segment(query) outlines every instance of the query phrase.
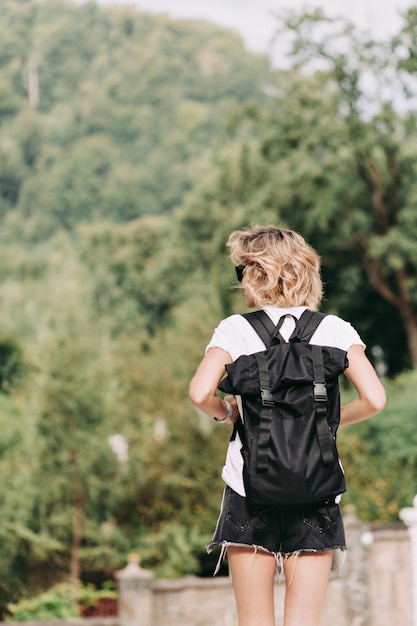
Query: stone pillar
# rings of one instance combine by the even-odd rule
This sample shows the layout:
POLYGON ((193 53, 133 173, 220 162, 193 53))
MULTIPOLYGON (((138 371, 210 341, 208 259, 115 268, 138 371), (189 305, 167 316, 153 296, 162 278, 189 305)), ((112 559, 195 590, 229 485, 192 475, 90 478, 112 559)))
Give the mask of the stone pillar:
POLYGON ((413 616, 414 614, 414 626, 417 626, 417 494, 413 500, 413 507, 409 507, 401 509, 399 515, 401 520, 408 526, 408 530, 411 540, 411 554, 413 578, 412 584, 414 609, 413 616))
POLYGON ((140 560, 138 554, 131 554, 128 558, 128 563, 125 568, 116 572, 115 577, 118 583, 118 615, 120 622, 120 626, 152 626, 153 616, 153 593, 151 587, 152 573, 140 567, 140 560))

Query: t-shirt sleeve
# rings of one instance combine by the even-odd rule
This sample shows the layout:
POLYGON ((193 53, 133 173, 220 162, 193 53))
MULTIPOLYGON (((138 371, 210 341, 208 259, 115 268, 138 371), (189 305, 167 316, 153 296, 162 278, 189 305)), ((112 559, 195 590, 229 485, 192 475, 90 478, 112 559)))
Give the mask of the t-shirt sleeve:
POLYGON ((239 315, 233 315, 222 320, 214 331, 210 341, 206 347, 206 352, 211 348, 218 347, 229 353, 234 361, 241 353, 241 340, 239 331, 237 330, 242 323, 243 318, 239 315))
POLYGON ((334 315, 327 315, 314 334, 310 342, 325 345, 338 348, 346 351, 354 345, 361 345, 365 350, 366 346, 362 340, 355 328, 348 322, 334 315))

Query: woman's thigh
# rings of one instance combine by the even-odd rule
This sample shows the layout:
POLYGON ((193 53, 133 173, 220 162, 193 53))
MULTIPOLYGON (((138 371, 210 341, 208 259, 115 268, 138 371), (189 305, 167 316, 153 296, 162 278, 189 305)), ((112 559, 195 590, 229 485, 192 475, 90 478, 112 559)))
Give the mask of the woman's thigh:
POLYGON ((259 550, 255 551, 253 547, 228 546, 227 550, 229 567, 231 574, 237 609, 239 626, 274 626, 274 580, 276 569, 276 560, 274 555, 259 550))
POLYGON ((333 556, 333 551, 325 551, 327 552, 307 553, 290 556, 284 559, 284 568, 286 580, 286 591, 284 613, 284 626, 322 626, 326 592, 331 571, 333 556))

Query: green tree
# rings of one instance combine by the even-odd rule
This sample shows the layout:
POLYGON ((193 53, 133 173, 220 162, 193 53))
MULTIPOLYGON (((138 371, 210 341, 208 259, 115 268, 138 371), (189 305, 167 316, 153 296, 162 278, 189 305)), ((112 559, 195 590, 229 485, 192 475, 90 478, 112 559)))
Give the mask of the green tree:
MULTIPOLYGON (((416 122, 414 112, 401 110, 402 101, 394 100, 394 91, 375 90, 369 93, 369 76, 374 76, 377 86, 401 66, 399 53, 356 32, 344 20, 340 25, 318 14, 289 17, 283 31, 293 36, 292 69, 276 73, 269 90, 269 102, 236 107, 229 126, 228 144, 219 148, 204 179, 197 183, 183 213, 184 237, 201 250, 204 260, 219 254, 219 244, 227 231, 253 221, 282 223, 301 230, 324 257, 323 275, 326 286, 325 310, 339 313, 352 320, 362 333, 383 347, 392 374, 408 365, 417 366, 417 333, 415 231, 414 183, 416 158, 415 146, 416 122)), ((414 77, 410 73, 403 79, 410 91, 414 86, 414 77)), ((400 73, 395 93, 404 95, 400 73)))
MULTIPOLYGON (((406 68, 399 47, 383 45, 355 32, 351 25, 342 23, 338 29, 331 23, 332 35, 323 35, 324 16, 315 15, 288 19, 287 24, 294 36, 293 59, 297 67, 306 71, 313 63, 326 62, 325 69, 319 75, 326 93, 336 91, 337 113, 335 128, 340 141, 338 149, 324 150, 329 160, 332 156, 336 163, 330 176, 323 177, 314 173, 320 158, 323 165, 323 141, 309 148, 310 168, 305 174, 313 198, 306 223, 315 223, 323 233, 332 234, 330 251, 339 250, 346 259, 346 254, 356 253, 362 261, 368 282, 379 295, 397 310, 404 326, 411 363, 417 368, 417 305, 415 279, 417 258, 414 252, 413 241, 416 233, 414 180, 416 159, 415 140, 417 130, 415 112, 408 107, 401 111, 408 98, 416 93, 417 85, 413 76, 406 68), (390 81, 393 88, 388 91, 382 87, 390 81), (373 77, 374 85, 370 86, 369 76, 373 77)), ((404 31, 409 32, 415 11, 411 11, 405 21, 404 31)))
POLYGON ((4 615, 8 603, 19 598, 31 576, 35 560, 46 558, 47 550, 56 549, 56 544, 44 535, 31 531, 32 511, 36 497, 32 482, 35 463, 33 445, 33 429, 25 395, 15 390, 7 395, 0 394, 0 407, 1 443, 0 466, 2 477, 0 488, 0 499, 2 511, 2 523, 0 533, 0 615, 4 615))
POLYGON ((58 284, 50 294, 52 305, 40 328, 35 360, 37 371, 33 378, 32 396, 35 408, 36 424, 36 463, 35 480, 40 485, 48 485, 45 489, 37 490, 37 501, 33 520, 34 530, 57 541, 57 547, 49 556, 48 568, 58 576, 59 570, 68 571, 72 580, 81 580, 83 561, 87 565, 92 556, 106 568, 120 561, 121 557, 117 550, 119 540, 116 534, 105 531, 112 518, 112 485, 122 470, 119 462, 109 445, 109 437, 114 433, 118 423, 113 418, 117 405, 110 391, 113 387, 112 382, 111 354, 105 330, 91 318, 88 303, 88 281, 83 280, 83 273, 73 268, 63 275, 64 289, 58 284), (102 544, 101 557, 94 548, 102 544))
MULTIPOLYGON (((74 231, 78 223, 103 218, 125 223, 142 215, 167 213, 180 204, 193 184, 197 165, 207 158, 211 147, 222 135, 230 102, 261 98, 262 85, 269 73, 267 58, 247 52, 239 36, 211 24, 171 20, 165 17, 142 14, 131 7, 102 7, 92 2, 81 3, 65 0, 12 0, 1 7, 0 92, 5 94, 0 107, 0 218, 20 219, 25 239, 40 241, 50 238, 57 229, 74 231)), ((13 229, 2 230, 3 239, 12 237, 13 229)))

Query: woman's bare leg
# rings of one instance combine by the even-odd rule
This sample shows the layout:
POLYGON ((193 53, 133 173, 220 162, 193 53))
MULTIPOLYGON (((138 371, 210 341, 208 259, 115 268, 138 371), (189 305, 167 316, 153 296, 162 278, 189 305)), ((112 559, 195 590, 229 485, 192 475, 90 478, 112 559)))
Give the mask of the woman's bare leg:
POLYGON ((237 609, 239 626, 274 626, 274 580, 276 569, 276 560, 273 555, 260 551, 255 552, 253 548, 230 546, 227 549, 229 567, 231 574, 237 609))
POLYGON ((284 559, 284 568, 286 579, 286 591, 284 611, 284 626, 322 626, 326 592, 332 565, 333 551, 326 552, 295 555, 284 559))

